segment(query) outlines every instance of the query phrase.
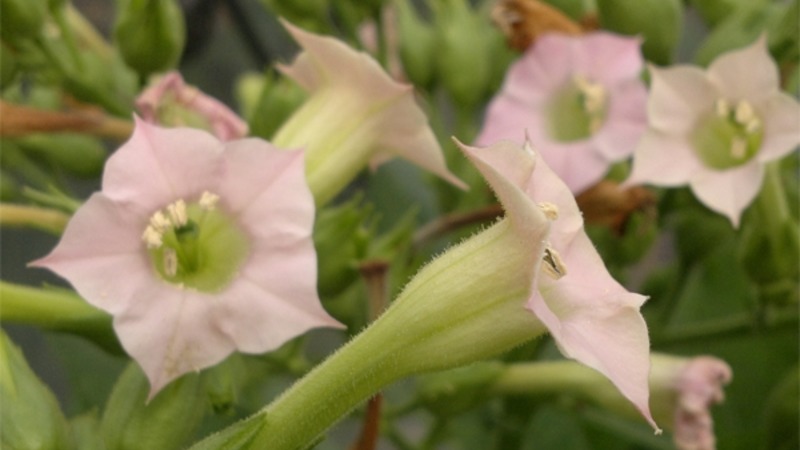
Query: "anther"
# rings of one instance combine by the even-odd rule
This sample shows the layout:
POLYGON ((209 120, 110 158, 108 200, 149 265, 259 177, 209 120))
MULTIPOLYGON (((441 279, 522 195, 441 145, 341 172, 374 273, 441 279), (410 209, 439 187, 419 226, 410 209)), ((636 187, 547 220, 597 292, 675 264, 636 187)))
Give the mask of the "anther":
POLYGON ((715 103, 715 109, 717 116, 725 118, 729 115, 731 110, 730 105, 727 100, 723 99, 717 99, 715 103))
POLYGON ((755 113, 752 107, 749 102, 745 101, 740 101, 737 105, 735 110, 734 117, 735 121, 741 125, 745 125, 749 122, 755 117, 755 113))
POLYGON ((181 198, 175 202, 167 206, 167 210, 171 221, 173 225, 177 228, 179 228, 186 225, 188 221, 187 211, 185 202, 181 198))
POLYGON ((145 242, 148 249, 153 249, 160 248, 163 243, 163 234, 150 224, 145 230, 142 236, 142 240, 145 242))
POLYGON ((558 280, 567 274, 567 270, 558 252, 548 246, 544 251, 542 267, 545 273, 553 279, 558 280))
POLYGON ((549 202, 538 202, 538 206, 540 209, 549 220, 557 220, 559 213, 558 207, 554 204, 549 202))
POLYGON ((163 263, 164 273, 169 277, 173 277, 177 274, 178 262, 177 254, 175 250, 171 248, 166 248, 163 253, 163 263))
POLYGON ((731 145, 730 152, 732 157, 736 159, 741 159, 746 156, 747 146, 747 141, 740 136, 736 136, 731 140, 731 145))
POLYGON ((156 211, 150 218, 150 226, 154 228, 154 230, 160 232, 158 233, 163 233, 168 230, 171 226, 170 222, 164 214, 160 211, 156 211))
POLYGON ((219 199, 219 196, 208 191, 204 191, 201 195, 199 202, 199 206, 204 210, 209 211, 214 210, 219 199))

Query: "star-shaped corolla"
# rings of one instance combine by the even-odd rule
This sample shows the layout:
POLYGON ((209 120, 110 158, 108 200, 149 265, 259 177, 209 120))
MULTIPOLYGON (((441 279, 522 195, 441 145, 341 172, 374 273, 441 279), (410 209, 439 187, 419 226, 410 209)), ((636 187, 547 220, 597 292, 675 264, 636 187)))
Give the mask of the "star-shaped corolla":
POLYGON ((611 163, 622 160, 631 155, 646 126, 646 89, 639 76, 643 66, 639 39, 619 36, 604 32, 597 32, 580 36, 549 34, 540 37, 508 71, 501 91, 489 104, 482 129, 477 139, 478 145, 490 145, 501 139, 518 141, 526 129, 533 145, 574 194, 578 194, 602 179, 611 163))
POLYGON ((309 92, 310 96, 304 105, 290 117, 273 138, 274 144, 286 148, 301 147, 306 149, 307 177, 318 204, 324 203, 351 181, 359 171, 369 163, 374 167, 395 156, 400 156, 460 187, 466 186, 446 168, 444 156, 423 112, 414 99, 413 86, 397 83, 366 53, 356 51, 335 38, 319 36, 283 22, 288 31, 300 45, 303 50, 290 66, 279 66, 281 71, 309 92))
POLYGON ((136 107, 144 121, 165 126, 189 126, 210 131, 218 138, 224 141, 242 138, 248 134, 248 124, 234 112, 220 101, 185 83, 179 72, 170 72, 158 79, 144 90, 136 99, 136 107))
POLYGON ((315 204, 304 179, 303 152, 279 150, 259 138, 222 142, 206 132, 189 128, 164 129, 137 119, 133 136, 107 160, 101 191, 92 195, 72 218, 55 250, 31 265, 47 268, 66 278, 89 303, 113 315, 113 326, 124 348, 141 365, 151 384, 151 397, 175 377, 216 364, 234 350, 258 354, 275 348, 314 327, 342 326, 322 309, 316 290, 316 255, 311 237, 315 204))
MULTIPOLYGON (((565 184, 545 162, 539 154, 532 151, 529 142, 523 147, 507 141, 502 141, 487 148, 461 147, 484 175, 501 199, 507 183, 513 183, 551 219, 551 225, 538 277, 532 280, 534 288, 526 306, 549 330, 563 354, 599 371, 609 378, 625 397, 629 399, 655 428, 648 404, 649 340, 646 324, 639 311, 646 297, 628 291, 613 279, 583 229, 583 221, 573 195, 565 184), (497 181, 502 176, 502 184, 497 181)), ((503 202, 508 214, 513 214, 514 203, 503 202)))
POLYGON ((636 150, 632 174, 627 183, 646 183, 663 186, 678 186, 688 184, 697 197, 709 208, 726 216, 737 227, 742 212, 754 199, 763 181, 765 163, 788 154, 800 143, 800 106, 796 100, 779 90, 778 68, 768 54, 765 39, 761 38, 750 46, 723 54, 713 61, 706 71, 693 66, 679 66, 663 69, 651 67, 652 83, 648 105, 649 127, 636 150))

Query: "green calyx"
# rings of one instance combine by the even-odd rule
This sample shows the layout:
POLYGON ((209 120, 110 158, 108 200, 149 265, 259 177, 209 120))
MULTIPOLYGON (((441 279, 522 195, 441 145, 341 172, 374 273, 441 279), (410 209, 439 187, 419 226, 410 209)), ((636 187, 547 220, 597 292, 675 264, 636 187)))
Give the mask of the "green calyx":
POLYGON ((573 80, 556 93, 548 106, 549 130, 551 137, 560 142, 572 142, 587 139, 600 129, 605 122, 608 104, 607 99, 607 91, 599 84, 591 82, 577 75, 573 80))
MULTIPOLYGON (((219 292, 230 284, 241 265, 248 255, 249 241, 246 235, 224 211, 199 204, 191 204, 185 207, 185 220, 175 220, 171 214, 168 226, 155 227, 161 242, 159 246, 144 238, 148 244, 148 250, 153 267, 160 277, 169 283, 209 293, 219 292)), ((154 219, 145 234, 153 230, 154 219)))
POLYGON ((691 143, 696 153, 705 165, 713 169, 724 170, 743 165, 752 159, 756 154, 761 146, 763 138, 763 127, 747 102, 740 102, 735 111, 730 111, 725 102, 720 102, 717 107, 717 112, 704 120, 697 126, 691 136, 691 143), (746 115, 741 112, 747 110, 746 115))

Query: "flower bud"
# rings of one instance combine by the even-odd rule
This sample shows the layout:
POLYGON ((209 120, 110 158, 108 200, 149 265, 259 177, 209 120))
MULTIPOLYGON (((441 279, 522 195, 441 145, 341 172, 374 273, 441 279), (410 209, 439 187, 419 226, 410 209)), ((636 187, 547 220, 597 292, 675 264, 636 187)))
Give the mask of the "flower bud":
POLYGON ((602 27, 611 31, 629 35, 641 35, 644 39, 642 47, 642 52, 647 59, 658 64, 669 64, 674 58, 681 31, 683 13, 681 0, 597 0, 598 13, 602 27))
POLYGON ((70 448, 70 438, 67 424, 54 395, 39 379, 28 365, 22 353, 4 332, 0 331, 0 397, 3 401, 3 406, 0 410, 0 429, 2 429, 2 443, 4 448, 23 449, 38 449, 45 450, 70 448))
POLYGON ((106 156, 106 151, 101 142, 97 139, 86 135, 74 133, 52 133, 48 134, 32 134, 15 140, 21 149, 41 161, 45 161, 75 176, 89 178, 98 176, 102 171, 106 156))
POLYGON ((395 2, 400 43, 400 56, 405 74, 414 85, 422 87, 430 87, 434 80, 434 68, 436 59, 435 48, 435 31, 430 25, 421 20, 414 7, 408 0, 399 0, 395 2))
POLYGON ((115 41, 126 63, 133 68, 142 76, 146 76, 154 72, 163 71, 175 66, 182 52, 186 39, 184 18, 176 0, 128 0, 120 2, 118 15, 114 27, 114 35, 115 41))
POLYGON ((492 73, 492 65, 480 62, 491 60, 493 52, 492 43, 498 43, 498 39, 492 39, 490 34, 498 32, 492 26, 486 16, 470 9, 468 2, 464 0, 448 0, 440 3, 435 3, 436 52, 438 56, 435 61, 438 77, 457 103, 464 106, 473 106, 482 100, 488 89, 492 73))
POLYGON ((0 36, 3 40, 11 43, 15 43, 21 40, 30 39, 36 37, 39 33, 44 23, 47 11, 47 0, 1 0, 0 5, 0 36))
POLYGON ((147 380, 139 367, 131 362, 120 376, 110 396, 102 418, 102 428, 107 448, 115 450, 136 449, 168 449, 181 448, 199 425, 205 412, 206 398, 204 394, 204 384, 198 374, 188 374, 166 387, 154 398, 148 399, 149 386, 147 380))

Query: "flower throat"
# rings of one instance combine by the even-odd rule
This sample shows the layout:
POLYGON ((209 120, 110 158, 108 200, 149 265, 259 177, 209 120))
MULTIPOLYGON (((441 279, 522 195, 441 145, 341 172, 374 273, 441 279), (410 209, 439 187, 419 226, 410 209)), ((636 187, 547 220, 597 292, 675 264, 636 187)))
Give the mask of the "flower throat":
POLYGON ((163 210, 156 211, 152 216, 142 236, 154 269, 163 280, 180 287, 186 287, 205 292, 217 292, 225 288, 233 279, 248 253, 248 239, 229 216, 217 208, 219 197, 211 192, 204 192, 198 201, 187 205, 184 199, 180 199, 170 204, 163 210))

